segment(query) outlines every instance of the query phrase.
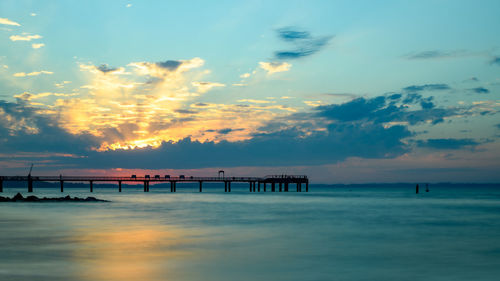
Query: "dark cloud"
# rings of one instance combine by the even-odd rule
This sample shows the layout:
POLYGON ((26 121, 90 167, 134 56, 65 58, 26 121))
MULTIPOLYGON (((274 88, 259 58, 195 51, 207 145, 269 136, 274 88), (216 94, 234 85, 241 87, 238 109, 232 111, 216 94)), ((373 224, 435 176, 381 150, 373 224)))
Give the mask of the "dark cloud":
POLYGON ((452 89, 446 84, 425 84, 423 85, 414 85, 403 88, 403 91, 407 92, 411 92, 430 91, 439 91, 452 89))
POLYGON ((364 125, 360 124, 331 124, 327 132, 317 133, 306 137, 301 131, 296 128, 287 129, 268 134, 262 134, 256 135, 250 140, 235 142, 222 141, 218 143, 212 142, 198 142, 187 138, 175 143, 171 142, 165 142, 157 149, 149 148, 100 152, 90 152, 87 158, 81 159, 65 159, 70 164, 100 168, 118 167, 123 168, 191 168, 237 166, 267 166, 312 165, 332 163, 343 160, 348 157, 379 158, 395 157, 409 150, 401 140, 411 134, 405 126, 396 126, 385 128, 379 124, 364 125))
POLYGON ((181 61, 173 60, 166 60, 168 61, 161 62, 157 62, 156 65, 160 67, 165 68, 171 71, 175 71, 182 63, 181 61))
POLYGON ((281 60, 285 60, 296 59, 312 55, 318 52, 327 45, 329 41, 333 38, 332 36, 316 37, 311 36, 309 32, 292 27, 285 27, 277 30, 278 36, 281 39, 289 43, 291 43, 294 45, 288 50, 281 50, 274 53, 275 58, 281 60))
POLYGON ((500 65, 500 57, 496 56, 497 57, 493 57, 490 62, 490 64, 493 64, 500 65))
POLYGON ((396 122, 407 122, 411 125, 429 121, 434 124, 442 122, 444 118, 458 114, 458 110, 454 108, 436 108, 432 101, 433 97, 425 98, 418 94, 412 93, 404 96, 399 94, 395 94, 388 96, 381 96, 369 99, 359 98, 339 105, 335 104, 316 107, 316 115, 322 117, 329 119, 344 122, 351 121, 358 121, 379 123, 396 122), (422 108, 415 110, 411 110, 404 104, 419 104, 422 108))
POLYGON ((183 114, 194 114, 198 113, 197 111, 185 109, 179 109, 175 110, 175 112, 183 114))
POLYGON ((118 70, 118 68, 116 68, 108 67, 110 66, 106 64, 102 64, 96 67, 96 68, 102 72, 105 73, 112 72, 118 70))
POLYGON ((206 132, 216 132, 223 135, 230 134, 228 133, 238 131, 242 131, 245 129, 239 128, 235 129, 229 128, 223 128, 225 129, 214 130, 208 129, 210 130, 206 130, 206 132))
MULTIPOLYGON (((141 168, 146 169, 257 166, 317 165, 335 163, 350 157, 371 158, 389 158, 399 156, 410 151, 414 145, 436 149, 449 149, 472 148, 478 145, 476 141, 469 139, 430 139, 412 143, 407 140, 416 135, 408 126, 425 123, 438 124, 448 117, 468 115, 467 109, 450 107, 442 108, 435 106, 432 97, 424 97, 417 93, 398 93, 370 98, 357 98, 341 104, 333 104, 316 107, 310 112, 301 112, 272 120, 263 126, 247 140, 232 142, 227 141, 213 142, 199 142, 188 137, 177 142, 164 142, 157 148, 149 147, 129 150, 97 151, 93 148, 99 147, 103 140, 109 141, 126 139, 126 132, 137 130, 137 124, 128 124, 103 131, 103 136, 99 138, 87 134, 73 135, 62 129, 56 121, 36 112, 36 108, 29 107, 21 101, 17 103, 0 102, 1 115, 0 124, 0 153, 49 152, 78 154, 83 158, 57 157, 51 158, 52 164, 58 167, 93 168, 141 168), (13 123, 19 126, 13 128, 13 123)), ((206 131, 224 135, 242 129, 231 127, 206 131)), ((151 126, 164 128, 169 124, 151 124, 151 126)), ((175 120, 181 124, 184 120, 175 120)))
POLYGON ((286 41, 295 41, 299 39, 308 39, 312 37, 308 31, 304 31, 298 30, 292 27, 285 27, 277 30, 278 36, 282 39, 286 41))
POLYGON ((0 101, 0 108, 3 113, 0 120, 0 153, 31 152, 46 152, 69 153, 83 153, 99 145, 101 140, 89 134, 71 134, 61 128, 55 120, 37 113, 37 109, 29 106, 18 100, 18 103, 13 103, 0 101))
POLYGON ((426 50, 428 51, 423 51, 410 54, 405 56, 406 58, 411 59, 434 59, 451 58, 465 56, 469 54, 466 51, 462 50, 451 51, 433 50, 426 50))
POLYGON ((442 150, 460 149, 467 148, 472 149, 481 143, 472 139, 466 138, 461 139, 445 138, 440 139, 429 139, 425 140, 417 141, 417 145, 420 147, 442 150))
POLYGON ((473 91, 472 92, 480 94, 486 94, 490 92, 489 90, 483 87, 477 87, 469 90, 473 91))

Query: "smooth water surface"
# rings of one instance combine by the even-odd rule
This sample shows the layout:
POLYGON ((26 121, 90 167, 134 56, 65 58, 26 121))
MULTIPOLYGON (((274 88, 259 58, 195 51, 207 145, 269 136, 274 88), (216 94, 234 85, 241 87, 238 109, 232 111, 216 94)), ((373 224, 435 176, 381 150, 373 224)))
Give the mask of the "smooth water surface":
MULTIPOLYGON (((109 203, 83 203, 65 202, 43 203, 0 203, 0 280, 254 280, 498 280, 500 273, 500 188, 432 188, 431 192, 416 195, 411 188, 323 188, 311 186, 310 193, 250 193, 244 188, 228 194, 215 190, 199 193, 192 190, 174 193, 152 188, 150 193, 130 188, 119 194, 116 189, 96 189, 92 194, 83 189, 66 189, 64 195, 84 197, 92 196, 113 201, 109 203)), ((35 196, 62 196, 56 189, 35 189, 35 196)), ((11 196, 26 189, 6 188, 1 196, 11 196)))

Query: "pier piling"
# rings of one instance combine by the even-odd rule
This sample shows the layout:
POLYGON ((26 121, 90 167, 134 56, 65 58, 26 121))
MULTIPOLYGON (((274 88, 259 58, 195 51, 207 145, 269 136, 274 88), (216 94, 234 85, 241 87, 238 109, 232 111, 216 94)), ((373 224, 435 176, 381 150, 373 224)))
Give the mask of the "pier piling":
POLYGON ((120 181, 118 181, 119 192, 122 192, 122 182, 120 181))
POLYGON ((28 192, 33 192, 33 181, 30 175, 28 177, 28 192))
POLYGON ((199 181, 199 192, 202 192, 202 181, 199 181))
POLYGON ((0 192, 3 192, 3 180, 4 179, 0 178, 0 192))
POLYGON ((90 188, 90 192, 93 192, 93 181, 89 181, 90 188))

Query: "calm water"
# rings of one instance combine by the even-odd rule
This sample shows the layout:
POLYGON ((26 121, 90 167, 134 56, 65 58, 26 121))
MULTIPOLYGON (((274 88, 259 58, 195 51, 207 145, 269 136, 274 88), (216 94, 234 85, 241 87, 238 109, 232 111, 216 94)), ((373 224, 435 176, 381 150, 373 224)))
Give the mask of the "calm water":
MULTIPOLYGON (((415 195, 412 188, 345 188, 323 189, 312 186, 312 193, 272 193, 249 194, 246 188, 229 194, 213 191, 198 193, 179 192, 174 194, 153 188, 147 195, 139 188, 119 193, 115 190, 95 188, 93 196, 114 201, 109 203, 0 203, 0 280, 270 280, 497 280, 500 273, 500 188, 446 188, 432 187, 431 192, 415 195)), ((60 196, 56 189, 35 189, 35 195, 60 196)), ((65 194, 87 197, 87 190, 67 189, 65 194)), ((18 190, 9 187, 1 196, 14 195, 18 190)))

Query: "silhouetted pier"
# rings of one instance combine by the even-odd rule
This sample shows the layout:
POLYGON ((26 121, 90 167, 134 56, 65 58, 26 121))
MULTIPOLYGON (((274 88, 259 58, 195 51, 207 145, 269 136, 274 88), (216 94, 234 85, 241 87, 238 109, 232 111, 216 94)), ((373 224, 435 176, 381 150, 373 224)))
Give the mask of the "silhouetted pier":
POLYGON ((118 187, 118 191, 122 193, 122 183, 140 183, 144 185, 144 192, 149 192, 150 188, 150 183, 170 183, 170 192, 177 192, 177 183, 199 183, 199 192, 202 192, 203 187, 203 183, 210 182, 217 182, 224 183, 224 192, 231 192, 231 183, 249 183, 249 192, 266 192, 270 189, 271 192, 288 192, 291 184, 296 188, 296 192, 302 192, 302 185, 305 184, 305 192, 308 192, 309 179, 304 175, 271 175, 263 177, 227 177, 223 176, 215 177, 204 177, 182 176, 172 177, 168 175, 162 176, 158 175, 152 176, 147 175, 142 177, 135 176, 127 177, 84 176, 29 176, 0 176, 0 192, 3 192, 3 181, 22 181, 27 182, 27 192, 33 192, 33 182, 60 182, 60 191, 64 192, 64 182, 89 182, 90 192, 93 192, 93 184, 96 182, 116 182, 118 187))

